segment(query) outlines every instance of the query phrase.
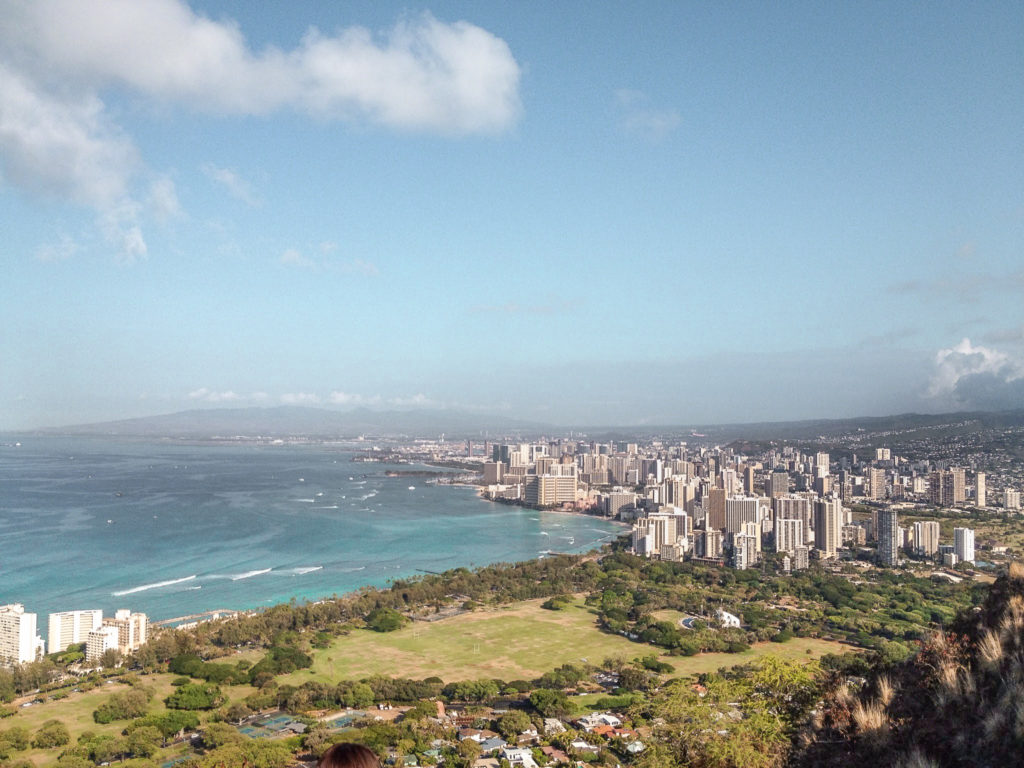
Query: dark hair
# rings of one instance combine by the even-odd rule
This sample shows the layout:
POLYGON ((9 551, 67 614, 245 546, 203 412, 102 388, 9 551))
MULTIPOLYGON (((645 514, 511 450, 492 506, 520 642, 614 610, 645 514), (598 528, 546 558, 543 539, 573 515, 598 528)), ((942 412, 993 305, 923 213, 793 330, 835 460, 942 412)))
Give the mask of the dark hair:
POLYGON ((317 764, 317 768, 380 768, 380 763, 374 752, 362 745, 350 743, 339 743, 332 746, 321 755, 317 764))

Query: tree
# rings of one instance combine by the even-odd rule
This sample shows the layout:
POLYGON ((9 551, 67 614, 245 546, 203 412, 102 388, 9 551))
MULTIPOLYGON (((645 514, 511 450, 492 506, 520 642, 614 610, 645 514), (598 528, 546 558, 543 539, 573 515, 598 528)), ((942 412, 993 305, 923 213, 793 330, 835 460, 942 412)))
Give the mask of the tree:
POLYGON ((209 684, 190 684, 180 687, 164 700, 167 707, 171 709, 196 710, 203 710, 214 709, 222 703, 224 698, 217 686, 209 684))
POLYGON ((116 649, 111 648, 104 651, 99 659, 100 666, 104 668, 115 668, 121 661, 121 653, 116 649))
POLYGON ((505 739, 511 741, 522 732, 532 727, 532 722, 529 716, 524 712, 520 710, 511 710, 500 718, 497 722, 497 730, 505 739))
POLYGON ((150 757, 155 754, 162 740, 161 732, 155 726, 143 726, 133 730, 130 735, 126 737, 125 745, 127 752, 136 757, 150 757))
POLYGON ((209 749, 215 749, 230 744, 241 743, 247 739, 233 727, 225 723, 209 723, 204 730, 202 736, 203 743, 209 749))
POLYGON ((67 744, 70 740, 70 735, 66 726, 60 720, 49 720, 44 723, 37 732, 32 742, 32 746, 38 749, 48 749, 67 744))
POLYGON ((377 608, 370 613, 366 619, 366 623, 367 627, 379 632, 389 632, 399 629, 407 623, 408 619, 397 611, 391 608, 377 608))
POLYGON ((230 722, 239 723, 252 714, 252 708, 241 702, 234 702, 226 710, 224 714, 225 719, 230 722))
POLYGON ((530 704, 544 717, 563 717, 568 715, 571 709, 568 698, 564 692, 550 689, 537 689, 530 694, 530 704))

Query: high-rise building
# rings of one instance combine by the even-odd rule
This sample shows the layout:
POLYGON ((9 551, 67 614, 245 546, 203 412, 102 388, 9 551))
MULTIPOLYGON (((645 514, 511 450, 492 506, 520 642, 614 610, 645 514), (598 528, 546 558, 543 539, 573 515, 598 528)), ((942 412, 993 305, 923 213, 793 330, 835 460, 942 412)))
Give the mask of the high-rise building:
POLYGON ((44 649, 42 639, 36 634, 36 621, 37 617, 35 613, 26 613, 22 604, 10 604, 0 606, 0 667, 31 662, 41 656, 44 649))
POLYGON ((889 448, 876 448, 875 451, 875 461, 887 461, 891 460, 891 452, 889 448))
POLYGON ((803 532, 805 539, 803 543, 813 543, 813 508, 811 499, 805 496, 783 496, 772 499, 775 520, 777 521, 782 518, 799 519, 803 520, 803 532))
POLYGON ((973 529, 957 527, 954 530, 954 551, 959 561, 964 562, 974 562, 975 558, 974 535, 973 529))
POLYGON ((705 529, 715 529, 720 530, 725 528, 726 524, 726 490, 718 488, 710 488, 707 495, 705 508, 706 512, 705 523, 705 529))
POLYGON ((622 488, 615 488, 605 496, 605 511, 607 516, 614 518, 619 517, 623 511, 636 506, 636 494, 632 492, 623 490, 622 488))
POLYGON ((732 540, 732 566, 737 569, 742 570, 753 566, 758 562, 758 558, 755 537, 747 534, 731 534, 732 540))
POLYGON ((823 557, 835 557, 838 551, 842 546, 842 528, 844 521, 843 505, 839 499, 823 499, 814 502, 814 516, 815 548, 821 552, 823 557))
POLYGON ((803 570, 809 568, 809 548, 805 546, 800 546, 795 549, 792 564, 793 570, 803 570))
POLYGON ((898 523, 898 516, 896 510, 892 508, 885 508, 878 511, 877 520, 878 553, 881 564, 888 567, 897 567, 899 560, 898 552, 900 541, 900 529, 898 523))
POLYGON ((938 522, 934 521, 920 521, 913 524, 913 539, 916 552, 921 555, 928 556, 933 556, 937 553, 939 548, 940 526, 938 522))
POLYGON ((789 473, 783 469, 777 469, 769 474, 766 484, 766 495, 773 498, 788 494, 789 490, 789 473))
POLYGON ((754 495, 755 491, 755 468, 751 465, 745 465, 743 472, 743 490, 746 495, 754 495))
POLYGON ((1014 489, 1006 488, 1003 493, 1003 504, 1004 508, 1018 510, 1021 508, 1020 493, 1014 489))
POLYGON ((867 472, 869 487, 868 489, 869 499, 878 501, 886 499, 886 474, 884 469, 871 467, 867 472))
POLYGON ((775 548, 777 552, 786 552, 793 555, 797 547, 805 546, 804 521, 798 518, 777 518, 774 524, 775 548))
POLYGON ((824 469, 824 473, 825 475, 829 474, 830 456, 828 452, 817 452, 815 459, 815 467, 817 468, 824 469))
POLYGON ((102 622, 102 610, 98 609, 51 613, 48 617, 48 646, 50 654, 66 650, 70 645, 87 642, 88 633, 98 628, 102 622))
POLYGON ((138 649, 142 644, 146 642, 148 630, 148 620, 146 614, 140 613, 133 613, 127 609, 120 609, 115 612, 115 618, 104 618, 102 628, 113 627, 117 630, 117 647, 121 653, 126 654, 138 649))
POLYGON ((725 499, 725 530, 729 533, 741 533, 743 524, 749 522, 760 523, 760 506, 761 500, 756 497, 736 497, 725 499))
POLYGON ((951 506, 955 504, 963 503, 966 499, 966 470, 962 468, 953 468, 948 470, 942 470, 931 473, 929 481, 929 498, 932 503, 938 506, 951 506))
POLYGON ((983 472, 976 472, 975 477, 975 502, 976 506, 981 507, 987 506, 987 497, 986 474, 983 472))
POLYGON ((86 660, 92 662, 99 661, 105 652, 109 650, 119 650, 119 628, 111 625, 103 625, 87 634, 86 660))

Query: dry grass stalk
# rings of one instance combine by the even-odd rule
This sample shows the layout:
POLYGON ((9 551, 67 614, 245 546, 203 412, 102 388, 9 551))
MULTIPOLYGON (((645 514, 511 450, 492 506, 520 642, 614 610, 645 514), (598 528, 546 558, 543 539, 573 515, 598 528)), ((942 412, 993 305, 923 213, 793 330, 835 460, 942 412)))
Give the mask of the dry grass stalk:
POLYGON ((952 663, 943 663, 940 667, 938 673, 939 682, 942 686, 945 695, 944 698, 955 698, 959 693, 959 678, 958 669, 956 665, 952 663))
POLYGON ((919 749, 915 747, 900 763, 901 768, 938 768, 938 764, 922 754, 919 749))
POLYGON ((979 643, 979 655, 982 662, 988 666, 998 666, 1004 658, 1004 647, 998 634, 992 630, 987 630, 979 643))
POLYGON ((884 707, 888 707, 894 698, 895 690, 891 680, 888 675, 883 675, 878 678, 877 684, 879 700, 884 707))
POLYGON ((859 734, 875 741, 884 741, 888 736, 888 721, 884 707, 879 701, 873 701, 866 704, 859 700, 854 706, 852 712, 853 720, 859 734))
POLYGON ((1008 576, 1011 581, 1014 580, 1024 581, 1024 564, 1014 561, 1009 564, 1008 571, 1008 576))

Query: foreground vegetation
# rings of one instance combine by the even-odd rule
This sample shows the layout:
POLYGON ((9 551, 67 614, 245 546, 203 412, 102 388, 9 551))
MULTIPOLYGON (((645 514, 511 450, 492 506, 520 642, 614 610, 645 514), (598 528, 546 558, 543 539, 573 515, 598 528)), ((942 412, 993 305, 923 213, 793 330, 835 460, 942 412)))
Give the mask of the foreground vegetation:
MULTIPOLYGON (((494 730, 510 739, 547 718, 563 718, 567 732, 537 738, 591 764, 651 766, 779 766, 793 756, 795 737, 819 738, 805 725, 815 703, 834 695, 836 683, 912 664, 936 632, 956 625, 958 612, 983 602, 985 586, 938 582, 897 571, 826 572, 818 567, 792 576, 775 572, 770 559, 762 570, 736 571, 680 563, 652 562, 616 550, 597 558, 568 556, 399 581, 386 590, 366 589, 338 600, 277 606, 258 613, 189 630, 160 632, 118 671, 112 685, 95 674, 62 681, 74 663, 57 657, 0 675, 0 698, 9 702, 29 690, 44 703, 9 708, 0 724, 0 760, 4 764, 86 768, 112 761, 148 768, 181 756, 183 768, 284 767, 297 755, 315 756, 334 739, 360 739, 384 757, 471 766, 478 746, 456 738, 454 721, 438 717, 437 700, 464 714, 461 723, 494 730), (235 726, 271 709, 289 713, 306 733, 274 739, 251 740, 235 726), (627 725, 621 733, 581 734, 572 719, 585 708, 613 709, 627 725), (356 719, 345 728, 333 728, 320 718, 346 708, 363 711, 377 704, 401 706, 398 722, 356 719), (723 628, 714 618, 720 608, 742 618, 743 628, 723 628), (584 735, 596 753, 572 745, 584 735)), ((835 721, 827 738, 860 739, 835 721)))

